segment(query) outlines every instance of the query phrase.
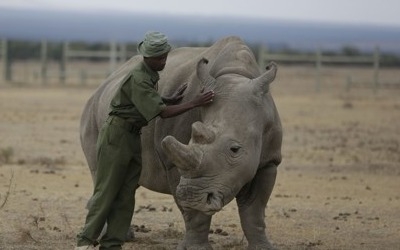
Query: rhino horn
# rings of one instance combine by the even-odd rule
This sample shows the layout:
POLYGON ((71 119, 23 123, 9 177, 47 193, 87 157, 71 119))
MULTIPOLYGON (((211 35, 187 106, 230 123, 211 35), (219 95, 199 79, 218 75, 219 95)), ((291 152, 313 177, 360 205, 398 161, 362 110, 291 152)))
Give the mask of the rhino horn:
POLYGON ((210 129, 205 126, 205 124, 199 121, 198 121, 192 124, 192 132, 191 136, 192 140, 194 143, 203 144, 208 144, 214 141, 215 139, 215 133, 210 129))
POLYGON ((254 79, 253 80, 253 81, 257 87, 258 86, 264 92, 262 93, 266 93, 269 91, 269 87, 270 83, 274 80, 277 72, 277 64, 274 62, 270 62, 270 63, 266 65, 266 72, 265 72, 260 76, 254 79))
POLYGON ((187 145, 181 143, 172 136, 166 136, 161 143, 162 148, 165 153, 169 158, 179 169, 184 171, 188 171, 199 168, 203 155, 201 151, 193 148, 187 145))
POLYGON ((197 71, 197 76, 205 89, 209 90, 213 89, 215 84, 216 80, 215 78, 211 76, 206 66, 207 65, 209 61, 205 58, 203 58, 199 60, 197 64, 197 68, 196 73, 197 71))

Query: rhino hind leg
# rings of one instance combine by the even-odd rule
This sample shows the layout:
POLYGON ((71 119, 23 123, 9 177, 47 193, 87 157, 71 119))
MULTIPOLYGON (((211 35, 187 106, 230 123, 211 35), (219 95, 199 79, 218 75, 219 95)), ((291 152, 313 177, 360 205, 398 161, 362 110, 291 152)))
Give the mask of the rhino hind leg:
POLYGON ((268 240, 265 230, 266 226, 264 221, 265 215, 265 209, 275 183, 277 172, 277 166, 270 166, 258 170, 256 176, 251 183, 250 183, 243 188, 236 198, 239 210, 239 214, 242 228, 248 242, 248 249, 275 249, 268 240))
POLYGON ((200 212, 193 210, 189 211, 184 211, 182 212, 185 224, 186 232, 183 241, 179 245, 177 249, 182 250, 211 250, 213 249, 208 239, 212 216, 206 215, 200 212))

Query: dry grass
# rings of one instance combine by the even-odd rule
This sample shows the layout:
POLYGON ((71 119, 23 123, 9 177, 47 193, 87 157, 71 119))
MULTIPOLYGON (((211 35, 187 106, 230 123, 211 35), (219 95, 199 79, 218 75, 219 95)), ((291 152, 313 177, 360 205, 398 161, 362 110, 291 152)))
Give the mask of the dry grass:
MULTIPOLYGON (((272 90, 284 126, 283 162, 280 167, 277 182, 266 213, 269 238, 280 249, 397 249, 400 244, 400 219, 398 215, 400 208, 400 132, 400 101, 398 88, 382 89, 375 93, 366 87, 371 75, 371 69, 327 69, 320 93, 315 92, 315 76, 312 68, 296 67, 281 67, 272 90), (346 92, 346 77, 349 73, 356 75, 363 83, 346 92)), ((92 191, 92 183, 79 143, 78 129, 80 113, 86 100, 93 91, 94 86, 80 87, 76 86, 60 87, 54 85, 44 88, 37 85, 25 85, 14 88, 4 84, 0 86, 0 149, 4 149, 1 154, 0 173, 0 221, 0 249, 72 249, 75 243, 75 235, 83 224, 86 202, 92 191)), ((137 207, 133 222, 139 227, 136 241, 125 244, 124 249, 175 249, 182 237, 184 229, 183 220, 171 197, 139 188, 137 195, 137 207)), ((246 245, 238 218, 236 205, 232 202, 213 218, 210 239, 215 249, 244 249, 246 245)), ((400 79, 395 69, 382 72, 382 76, 390 80, 400 79)))

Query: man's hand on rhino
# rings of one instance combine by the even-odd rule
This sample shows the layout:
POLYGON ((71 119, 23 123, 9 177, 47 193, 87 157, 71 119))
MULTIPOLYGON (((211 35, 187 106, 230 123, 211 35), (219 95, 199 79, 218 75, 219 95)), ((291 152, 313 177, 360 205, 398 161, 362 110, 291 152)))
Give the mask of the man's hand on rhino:
POLYGON ((200 94, 195 97, 192 102, 196 107, 208 104, 212 102, 215 95, 213 90, 210 90, 206 92, 204 92, 204 89, 203 89, 200 94))

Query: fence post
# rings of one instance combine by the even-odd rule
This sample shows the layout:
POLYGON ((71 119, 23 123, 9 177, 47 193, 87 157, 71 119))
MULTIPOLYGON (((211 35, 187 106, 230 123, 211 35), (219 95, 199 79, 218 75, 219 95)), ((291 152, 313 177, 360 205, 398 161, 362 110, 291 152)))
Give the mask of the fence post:
POLYGON ((321 49, 319 46, 316 53, 316 91, 318 92, 320 91, 321 83, 321 77, 322 71, 321 73, 322 61, 322 56, 321 49))
POLYGON ((6 60, 7 62, 6 56, 7 52, 6 51, 6 43, 7 43, 6 39, 2 39, 0 46, 0 54, 2 61, 2 75, 4 82, 6 79, 6 60))
POLYGON ((127 59, 127 48, 125 43, 121 43, 123 44, 120 44, 120 51, 119 56, 120 54, 119 60, 121 63, 125 63, 127 59))
POLYGON ((41 45, 41 74, 42 84, 45 85, 47 84, 47 69, 48 65, 47 54, 47 42, 46 40, 42 40, 41 45))
POLYGON ((375 93, 376 93, 379 87, 379 76, 380 58, 380 50, 378 46, 376 46, 374 52, 374 61, 373 65, 374 71, 374 84, 373 89, 375 93))
POLYGON ((60 70, 59 79, 61 84, 65 84, 66 83, 67 69, 68 52, 68 48, 69 46, 68 42, 64 42, 62 45, 62 53, 60 63, 60 70))
POLYGON ((265 70, 266 65, 265 61, 267 56, 266 55, 268 50, 267 47, 261 44, 259 49, 258 58, 258 62, 259 66, 263 72, 263 70, 265 70))
POLYGON ((12 79, 11 63, 8 52, 8 43, 7 39, 3 39, 1 49, 2 49, 1 53, 3 61, 3 79, 6 81, 11 81, 12 79))
POLYGON ((116 69, 117 61, 117 46, 115 41, 111 41, 110 44, 110 73, 111 73, 116 69))

